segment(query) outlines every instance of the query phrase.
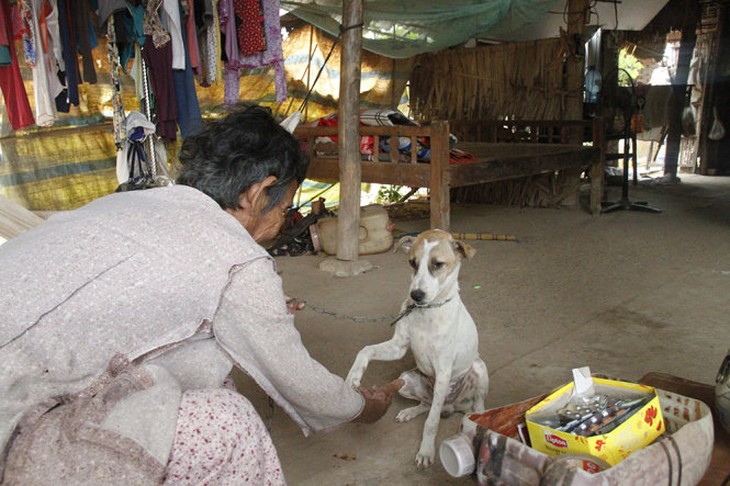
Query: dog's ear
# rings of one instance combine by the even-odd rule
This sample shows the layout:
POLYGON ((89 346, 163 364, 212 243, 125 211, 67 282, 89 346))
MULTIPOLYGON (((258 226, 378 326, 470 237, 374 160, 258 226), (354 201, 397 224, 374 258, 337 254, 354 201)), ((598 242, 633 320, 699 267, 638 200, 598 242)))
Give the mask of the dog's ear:
POLYGON ((458 240, 453 240, 452 244, 454 251, 462 256, 462 258, 471 259, 476 253, 476 249, 468 244, 458 240))
POLYGON ((412 236, 402 236, 397 242, 395 246, 395 251, 402 250, 406 253, 410 251, 416 238, 412 236))

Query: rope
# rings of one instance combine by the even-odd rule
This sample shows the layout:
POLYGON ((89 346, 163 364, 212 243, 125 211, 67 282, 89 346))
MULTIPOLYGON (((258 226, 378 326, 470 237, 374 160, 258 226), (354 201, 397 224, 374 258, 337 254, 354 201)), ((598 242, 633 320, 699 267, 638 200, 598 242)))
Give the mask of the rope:
POLYGON ((299 112, 303 112, 315 87, 320 76, 332 54, 343 33, 350 30, 363 27, 364 23, 357 24, 345 27, 341 25, 339 27, 339 34, 335 38, 329 51, 313 82, 304 99, 298 110, 299 112))
POLYGON ((438 304, 429 304, 425 305, 411 304, 405 308, 402 312, 397 315, 374 317, 352 316, 331 311, 310 303, 306 301, 297 299, 296 300, 305 304, 305 308, 309 308, 318 313, 331 316, 343 320, 350 320, 358 323, 367 322, 381 322, 387 320, 393 319, 390 325, 393 325, 411 313, 416 309, 428 309, 441 307, 452 300, 450 298, 438 304))
POLYGON ((494 241, 517 241, 517 237, 515 235, 505 234, 483 233, 475 233, 455 232, 451 232, 452 236, 453 237, 460 240, 471 240, 494 241))

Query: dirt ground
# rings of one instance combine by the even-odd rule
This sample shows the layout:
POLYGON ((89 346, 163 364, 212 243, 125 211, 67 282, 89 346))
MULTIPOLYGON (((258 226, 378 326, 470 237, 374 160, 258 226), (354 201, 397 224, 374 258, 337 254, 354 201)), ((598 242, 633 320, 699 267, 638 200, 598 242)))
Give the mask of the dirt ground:
MULTIPOLYGON (((730 179, 681 174, 678 185, 647 181, 630 188, 630 198, 662 209, 661 214, 623 210, 594 217, 581 208, 530 209, 484 205, 455 205, 452 215, 452 231, 513 234, 519 242, 472 241, 477 256, 463 265, 461 273, 461 297, 478 325, 481 353, 488 366, 491 380, 487 409, 536 396, 571 380, 571 368, 589 366, 592 371, 635 381, 651 370, 663 372, 711 384, 730 345, 730 328, 727 322, 730 306, 730 179)), ((346 424, 335 430, 308 437, 277 407, 272 414, 265 395, 246 377, 238 376, 239 385, 269 423, 289 485, 472 484, 471 478, 450 478, 438 460, 430 469, 418 470, 414 465, 425 415, 405 424, 394 422, 397 411, 414 403, 397 396, 386 416, 374 425, 346 424)), ((295 322, 310 353, 333 372, 345 377, 355 356, 363 346, 388 339, 393 333, 388 321, 357 323, 339 316, 394 316, 405 298, 410 269, 402 252, 361 256, 376 267, 357 277, 335 278, 317 268, 325 256, 277 257, 286 293, 338 314, 338 318, 308 309, 300 312, 295 322)), ((370 364, 363 384, 385 384, 415 365, 410 353, 400 361, 370 364)), ((437 444, 457 431, 462 415, 442 419, 437 444)), ((428 228, 428 219, 396 221, 396 232, 418 232, 428 228)), ((608 187, 608 200, 620 199, 620 187, 608 187)))

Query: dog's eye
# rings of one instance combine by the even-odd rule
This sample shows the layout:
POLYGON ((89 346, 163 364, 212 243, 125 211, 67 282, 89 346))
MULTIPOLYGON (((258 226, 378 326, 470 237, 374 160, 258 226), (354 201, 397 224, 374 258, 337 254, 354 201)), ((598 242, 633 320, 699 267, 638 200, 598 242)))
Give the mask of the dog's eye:
POLYGON ((409 262, 410 265, 414 270, 417 269, 418 263, 417 265, 417 261, 414 259, 409 260, 409 262))
POLYGON ((444 267, 445 263, 440 261, 434 261, 431 263, 431 267, 433 271, 439 270, 444 267))

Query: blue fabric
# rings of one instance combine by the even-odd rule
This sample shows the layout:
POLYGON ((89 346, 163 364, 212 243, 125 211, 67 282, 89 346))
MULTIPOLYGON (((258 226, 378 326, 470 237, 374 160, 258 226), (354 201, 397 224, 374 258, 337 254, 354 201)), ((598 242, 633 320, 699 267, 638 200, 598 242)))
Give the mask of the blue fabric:
MULTIPOLYGON (((173 70, 174 85, 178 110, 178 126, 180 130, 180 134, 183 139, 189 135, 203 128, 203 122, 195 87, 195 82, 187 47, 186 29, 181 29, 184 45, 186 46, 185 53, 185 70, 173 70)), ((184 17, 181 10, 181 18, 185 18, 184 17)))
POLYGON ((9 46, 0 45, 0 66, 7 66, 11 65, 11 60, 10 51, 8 47, 9 46))
POLYGON ((117 43, 121 67, 124 73, 127 74, 126 67, 130 59, 134 57, 135 51, 134 44, 137 43, 140 47, 144 45, 146 38, 143 31, 143 26, 144 8, 141 4, 134 6, 127 4, 127 10, 115 14, 115 25, 117 37, 117 43), (122 18, 122 23, 116 20, 122 18))

